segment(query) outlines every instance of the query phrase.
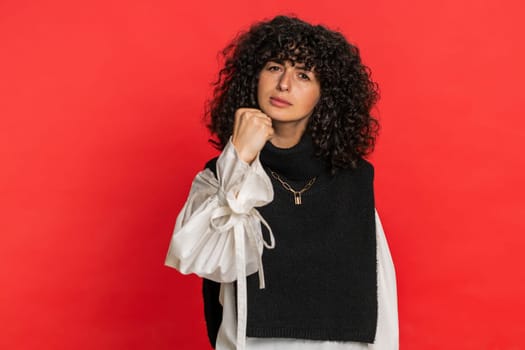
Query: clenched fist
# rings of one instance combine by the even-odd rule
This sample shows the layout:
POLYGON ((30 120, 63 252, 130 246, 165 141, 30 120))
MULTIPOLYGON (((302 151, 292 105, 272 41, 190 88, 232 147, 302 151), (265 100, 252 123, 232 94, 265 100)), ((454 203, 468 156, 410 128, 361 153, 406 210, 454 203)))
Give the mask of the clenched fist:
POLYGON ((269 117, 260 110, 252 108, 240 108, 235 113, 234 128, 232 138, 232 142, 240 158, 244 161, 248 163, 252 162, 268 140, 273 136, 274 132, 271 118, 269 117))

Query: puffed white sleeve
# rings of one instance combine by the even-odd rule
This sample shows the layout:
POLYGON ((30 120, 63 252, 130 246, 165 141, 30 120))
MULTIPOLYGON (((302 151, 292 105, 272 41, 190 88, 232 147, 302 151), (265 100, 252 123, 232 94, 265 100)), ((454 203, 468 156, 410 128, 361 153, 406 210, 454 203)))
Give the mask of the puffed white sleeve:
POLYGON ((376 209, 375 214, 376 229, 377 249, 377 256, 378 266, 377 270, 378 290, 378 318, 375 342, 368 345, 368 350, 399 350, 399 344, 398 310, 397 299, 396 275, 393 262, 384 231, 378 214, 376 209))
MULTIPOLYGON (((231 282, 240 278, 258 271, 262 273, 261 255, 264 247, 273 248, 274 242, 270 227, 270 243, 265 242, 262 235, 261 224, 268 225, 255 208, 273 201, 273 187, 257 156, 251 165, 240 159, 230 139, 216 162, 217 178, 209 168, 198 173, 192 184, 188 198, 178 216, 165 261, 165 265, 175 268, 183 274, 193 273, 216 282, 231 282)), ((263 284, 264 277, 260 276, 263 284)))

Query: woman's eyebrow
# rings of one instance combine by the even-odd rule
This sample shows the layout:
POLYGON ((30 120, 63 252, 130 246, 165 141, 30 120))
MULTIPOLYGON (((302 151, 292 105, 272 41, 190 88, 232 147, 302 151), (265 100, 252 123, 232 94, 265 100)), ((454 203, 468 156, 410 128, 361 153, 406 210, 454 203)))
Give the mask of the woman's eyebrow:
MULTIPOLYGON (((298 63, 296 62, 291 65, 295 68, 295 69, 300 70, 307 72, 313 72, 313 68, 307 68, 305 64, 303 63, 298 63)), ((272 63, 282 65, 284 66, 287 60, 277 59, 271 59, 267 60, 266 64, 272 63)))
POLYGON ((314 71, 310 68, 308 68, 304 65, 301 65, 297 64, 295 66, 296 69, 301 70, 307 72, 311 72, 314 71))

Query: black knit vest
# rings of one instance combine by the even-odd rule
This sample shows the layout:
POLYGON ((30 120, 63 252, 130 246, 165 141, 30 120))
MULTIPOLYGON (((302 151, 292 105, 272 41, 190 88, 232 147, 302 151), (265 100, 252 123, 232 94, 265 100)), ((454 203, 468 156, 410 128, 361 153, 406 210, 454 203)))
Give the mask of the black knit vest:
MULTIPOLYGON (((272 181, 274 189, 274 201, 258 209, 273 230, 276 242, 275 250, 264 250, 263 256, 266 289, 259 289, 258 274, 248 276, 248 306, 247 337, 274 337, 340 341, 374 342, 377 320, 377 291, 376 246, 373 181, 374 171, 372 165, 364 159, 359 159, 357 168, 340 170, 333 176, 327 171, 324 163, 313 156, 312 139, 306 134, 297 145, 288 149, 279 149, 268 142, 260 154, 260 160, 272 181), (302 189, 311 178, 316 177, 314 185, 302 195, 302 205, 295 205, 292 193, 270 174, 271 169, 296 190, 302 189)), ((208 167, 214 167, 215 162, 209 162, 208 167)))

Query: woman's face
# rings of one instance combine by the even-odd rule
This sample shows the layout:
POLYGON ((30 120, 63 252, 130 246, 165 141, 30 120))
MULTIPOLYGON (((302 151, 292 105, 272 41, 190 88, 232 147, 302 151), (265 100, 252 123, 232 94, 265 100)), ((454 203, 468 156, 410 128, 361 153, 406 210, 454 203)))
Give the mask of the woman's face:
POLYGON ((320 84, 313 71, 309 71, 305 70, 304 65, 297 63, 293 66, 288 60, 283 63, 279 63, 272 61, 268 61, 260 72, 257 91, 259 108, 275 122, 298 122, 306 124, 320 98, 320 84))

